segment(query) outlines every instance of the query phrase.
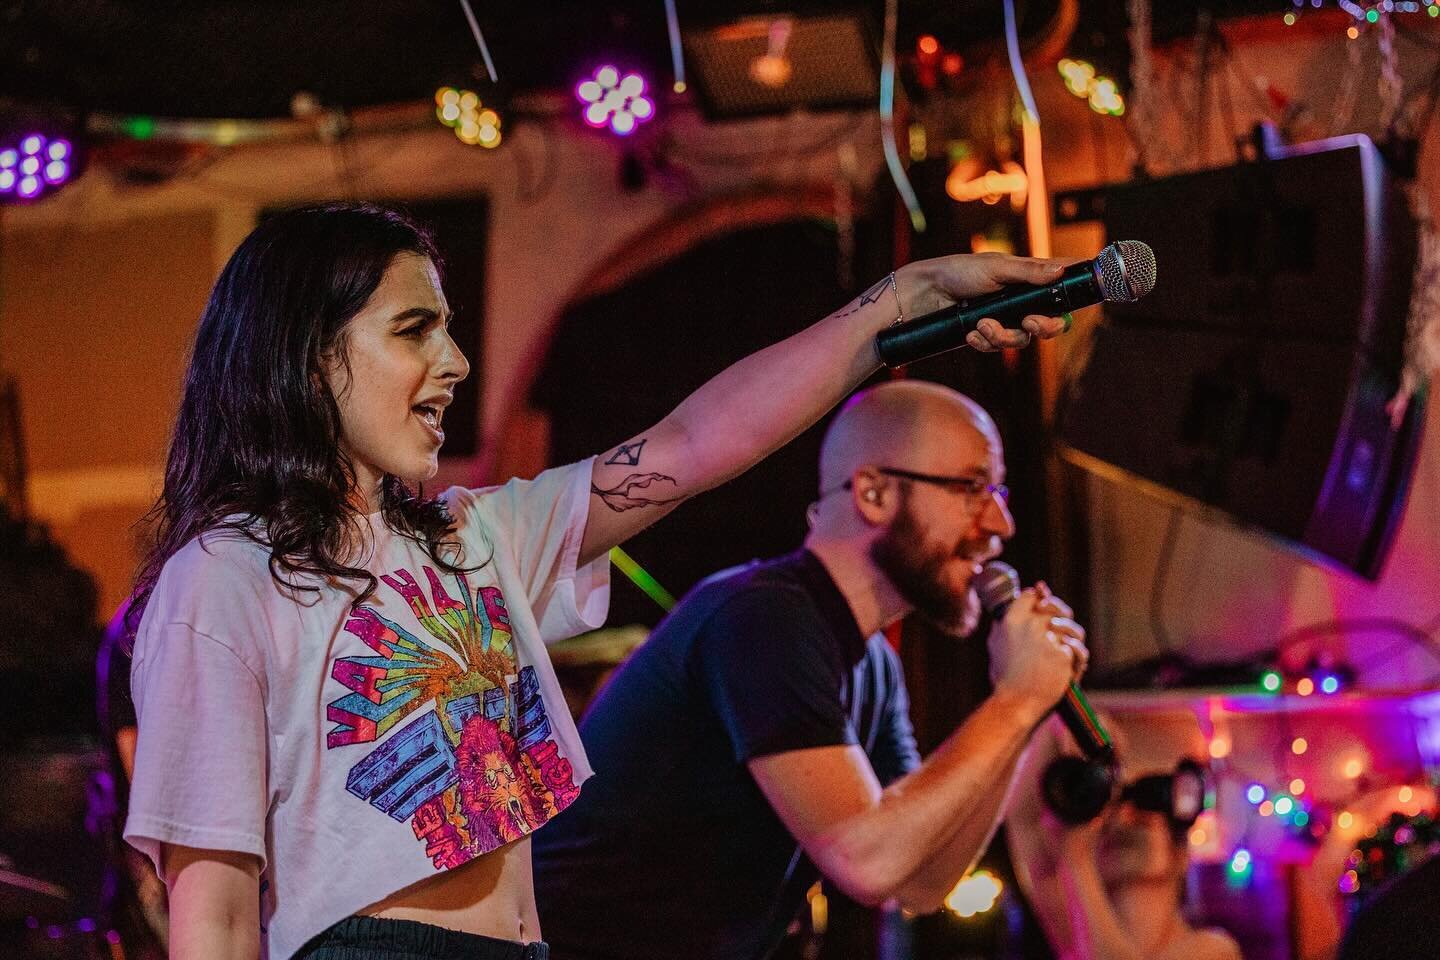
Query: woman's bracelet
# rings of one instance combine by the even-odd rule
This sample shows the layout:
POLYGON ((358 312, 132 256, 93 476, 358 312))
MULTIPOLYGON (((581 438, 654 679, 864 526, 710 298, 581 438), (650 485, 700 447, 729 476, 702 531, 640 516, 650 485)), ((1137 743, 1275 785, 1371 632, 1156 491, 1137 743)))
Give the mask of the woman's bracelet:
POLYGON ((905 321, 903 306, 898 290, 895 270, 888 275, 888 283, 894 295, 897 305, 897 316, 891 325, 897 325, 905 321))

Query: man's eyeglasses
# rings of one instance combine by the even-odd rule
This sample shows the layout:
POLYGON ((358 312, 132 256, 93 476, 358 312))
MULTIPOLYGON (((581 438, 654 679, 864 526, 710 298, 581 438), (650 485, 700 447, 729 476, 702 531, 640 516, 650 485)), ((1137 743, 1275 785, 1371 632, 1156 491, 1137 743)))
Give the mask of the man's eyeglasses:
MULTIPOLYGON (((1008 502, 1009 490, 1005 484, 991 483, 986 478, 978 476, 967 476, 955 477, 935 475, 888 467, 874 467, 881 474, 944 487, 952 492, 961 493, 974 500, 991 495, 1003 504, 1008 502)), ((853 482, 847 479, 841 489, 851 489, 853 482)))

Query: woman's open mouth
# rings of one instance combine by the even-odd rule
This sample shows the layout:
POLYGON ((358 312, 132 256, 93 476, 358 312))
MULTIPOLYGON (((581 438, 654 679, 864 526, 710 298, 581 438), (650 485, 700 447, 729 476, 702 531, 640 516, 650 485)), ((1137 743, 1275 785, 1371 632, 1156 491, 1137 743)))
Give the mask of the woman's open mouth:
POLYGON ((411 409, 417 417, 432 433, 436 437, 438 442, 443 442, 444 434, 441 428, 441 422, 443 414, 443 408, 437 406, 418 404, 411 409))

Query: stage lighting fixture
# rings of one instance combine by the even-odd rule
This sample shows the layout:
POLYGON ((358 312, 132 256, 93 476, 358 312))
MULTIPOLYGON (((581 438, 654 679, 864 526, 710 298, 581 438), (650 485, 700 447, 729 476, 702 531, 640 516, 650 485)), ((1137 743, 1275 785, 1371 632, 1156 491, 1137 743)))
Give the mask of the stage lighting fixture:
POLYGON ((0 202, 32 202, 61 188, 72 179, 75 173, 74 147, 68 139, 33 131, 22 133, 19 137, 0 136, 0 202))
POLYGON ((592 78, 581 82, 576 88, 577 99, 584 105, 583 118, 587 124, 597 129, 608 126, 615 133, 622 136, 631 134, 641 122, 648 121, 654 114, 655 104, 644 95, 646 84, 644 78, 635 72, 621 76, 619 69, 611 65, 604 65, 596 70, 592 78))
POLYGON ((988 870, 981 869, 966 875, 944 899, 945 906, 958 917, 967 919, 988 911, 996 904, 1003 889, 1003 883, 988 870))
POLYGON ((1093 65, 1084 60, 1064 58, 1056 64, 1068 90, 1078 97, 1088 100, 1091 109, 1102 115, 1118 116, 1123 115, 1125 107, 1123 98, 1115 81, 1108 77, 1098 75, 1093 65))
POLYGON ((497 147, 502 140, 501 119, 494 109, 483 106, 478 95, 472 91, 441 86, 435 93, 437 119, 445 126, 452 128, 457 138, 466 144, 477 145, 491 149, 497 147))

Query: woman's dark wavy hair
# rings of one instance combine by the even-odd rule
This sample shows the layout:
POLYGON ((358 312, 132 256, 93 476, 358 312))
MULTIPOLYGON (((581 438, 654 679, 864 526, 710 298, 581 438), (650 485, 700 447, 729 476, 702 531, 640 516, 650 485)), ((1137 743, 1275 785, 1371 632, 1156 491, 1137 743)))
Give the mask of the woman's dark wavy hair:
MULTIPOLYGON (((366 203, 333 203, 289 210, 263 222, 240 245, 217 280, 199 324, 166 465, 163 493, 145 518, 152 526, 151 544, 139 572, 128 619, 131 635, 167 560, 192 539, 206 531, 231 528, 269 549, 271 575, 285 590, 318 593, 314 578, 357 581, 360 602, 376 590, 376 576, 351 564, 364 519, 350 500, 356 470, 340 448, 340 412, 324 373, 326 357, 345 363, 347 324, 364 307, 398 254, 417 254, 442 266, 434 241, 423 228, 399 212, 366 203)), ((382 518, 391 529, 420 543, 443 569, 461 573, 462 552, 444 503, 413 492, 400 479, 387 475, 382 482, 382 518)))

